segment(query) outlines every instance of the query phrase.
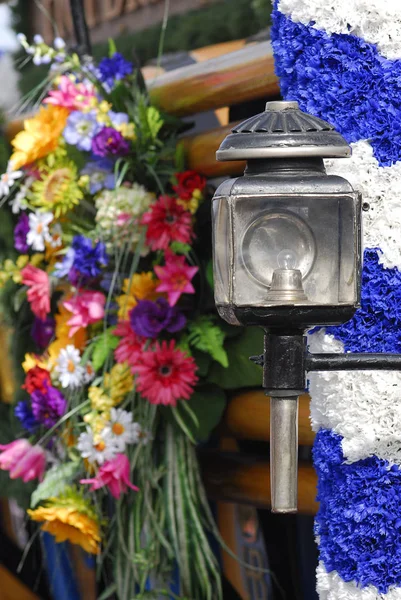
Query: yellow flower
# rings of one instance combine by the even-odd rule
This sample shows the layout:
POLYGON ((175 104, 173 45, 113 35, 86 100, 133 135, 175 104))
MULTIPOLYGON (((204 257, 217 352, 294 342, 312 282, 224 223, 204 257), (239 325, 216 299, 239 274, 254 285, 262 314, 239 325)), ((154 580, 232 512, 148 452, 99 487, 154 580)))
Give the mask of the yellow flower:
POLYGON ((191 212, 191 214, 195 214, 197 211, 200 203, 203 199, 203 195, 200 189, 197 189, 193 191, 193 195, 189 201, 180 199, 179 198, 175 201, 180 205, 191 212))
POLYGON ((47 501, 45 506, 36 509, 27 511, 31 519, 38 522, 43 522, 41 529, 53 535, 57 544, 67 540, 82 547, 86 552, 94 554, 99 554, 100 550, 100 528, 99 523, 93 510, 83 499, 76 494, 76 496, 66 496, 58 498, 51 498, 47 501))
POLYGON ((143 299, 154 300, 161 295, 156 292, 159 281, 153 277, 152 271, 138 274, 134 274, 131 280, 125 279, 122 288, 124 293, 116 299, 119 306, 118 317, 123 320, 128 319, 128 314, 132 308, 136 306, 138 301, 143 299))
POLYGON ((31 353, 26 353, 24 358, 24 362, 22 363, 22 367, 25 373, 26 373, 33 368, 37 366, 44 369, 48 369, 49 367, 48 361, 42 357, 31 353))
POLYGON ((108 113, 112 108, 111 104, 104 100, 99 103, 99 111, 104 113, 108 113))
POLYGON ((49 363, 53 369, 58 359, 59 355, 61 349, 66 348, 67 345, 72 344, 81 351, 84 349, 87 339, 87 334, 84 328, 79 329, 72 337, 69 337, 70 328, 67 324, 67 322, 71 317, 71 313, 65 309, 62 304, 62 300, 66 300, 64 296, 58 303, 58 311, 55 315, 56 326, 55 327, 55 339, 49 346, 47 351, 49 356, 49 363))
POLYGON ((136 138, 135 127, 136 126, 132 123, 122 123, 118 125, 117 124, 116 128, 125 138, 133 140, 136 138))
POLYGON ((46 107, 41 107, 37 115, 31 119, 27 119, 24 123, 24 130, 18 133, 11 143, 15 150, 11 158, 14 169, 18 169, 23 166, 44 157, 57 148, 58 140, 65 126, 69 112, 67 108, 50 105, 46 107))
POLYGON ((79 186, 78 179, 78 172, 76 164, 67 158, 50 155, 47 160, 40 161, 39 168, 40 178, 34 181, 29 196, 30 203, 34 206, 40 208, 53 212, 56 218, 64 214, 78 204, 83 197, 83 193, 79 186))
POLYGON ((109 373, 106 373, 104 377, 104 386, 109 392, 113 404, 111 405, 115 406, 121 403, 129 392, 133 390, 134 386, 134 379, 129 366, 127 363, 120 363, 114 365, 109 373))
POLYGON ((113 401, 110 396, 107 395, 103 389, 95 386, 91 386, 88 391, 88 396, 91 402, 91 406, 94 410, 101 411, 105 411, 113 407, 114 405, 113 401))
POLYGON ((102 412, 100 415, 95 409, 85 415, 83 419, 85 423, 89 424, 91 428, 95 435, 101 433, 105 427, 109 424, 110 420, 110 412, 108 411, 102 412))

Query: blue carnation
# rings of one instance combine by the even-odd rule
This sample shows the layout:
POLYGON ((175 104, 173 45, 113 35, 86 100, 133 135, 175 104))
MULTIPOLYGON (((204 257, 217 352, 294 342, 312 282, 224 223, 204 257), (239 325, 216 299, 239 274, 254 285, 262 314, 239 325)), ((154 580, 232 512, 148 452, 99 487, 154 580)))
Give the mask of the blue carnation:
POLYGON ((35 417, 31 408, 26 401, 21 401, 16 404, 14 409, 14 413, 20 422, 23 428, 32 434, 36 430, 39 424, 35 417))
POLYGON ((318 476, 318 498, 320 505, 315 524, 315 531, 319 539, 320 557, 328 572, 337 571, 344 581, 355 581, 361 588, 372 584, 383 594, 387 593, 391 586, 401 586, 401 518, 400 514, 401 498, 401 472, 400 468, 374 456, 349 464, 345 464, 341 446, 342 437, 330 430, 321 429, 316 436, 313 453, 314 463, 318 476))
POLYGON ((339 326, 331 327, 326 327, 326 332, 332 335, 343 343, 346 352, 370 352, 401 353, 401 273, 397 268, 385 269, 379 262, 380 249, 366 249, 364 253, 362 280, 361 307, 351 320, 339 326))
POLYGON ((116 81, 122 80, 133 72, 133 64, 125 59, 120 53, 116 52, 109 58, 103 58, 99 64, 100 80, 109 86, 112 87, 116 81))
POLYGON ((370 140, 376 158, 381 166, 388 166, 401 159, 401 60, 388 60, 381 56, 376 47, 353 35, 327 33, 293 21, 277 10, 278 1, 273 15, 272 43, 275 56, 276 72, 279 77, 283 97, 298 101, 302 110, 328 121, 351 143, 365 138, 370 140))
POLYGON ((100 242, 93 244, 92 240, 82 235, 75 235, 71 247, 74 252, 74 256, 72 269, 78 272, 79 275, 85 278, 94 278, 100 275, 103 267, 107 266, 108 260, 105 244, 100 242))

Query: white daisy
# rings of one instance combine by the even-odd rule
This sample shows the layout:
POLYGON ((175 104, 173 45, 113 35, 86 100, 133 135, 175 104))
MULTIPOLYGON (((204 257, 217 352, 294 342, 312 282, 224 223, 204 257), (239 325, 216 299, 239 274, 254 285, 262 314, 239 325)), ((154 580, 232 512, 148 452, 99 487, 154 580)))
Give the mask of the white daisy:
POLYGON ((65 349, 61 349, 56 365, 55 370, 58 375, 58 378, 63 388, 76 388, 84 383, 85 373, 84 367, 80 364, 81 358, 79 350, 73 345, 68 345, 65 349))
POLYGON ((80 434, 77 443, 77 447, 80 452, 82 457, 86 459, 91 463, 96 462, 101 465, 106 461, 113 459, 117 453, 117 449, 114 443, 110 429, 105 429, 99 434, 94 435, 93 431, 87 427, 87 431, 80 434))
POLYGON ((124 452, 126 444, 137 443, 139 442, 141 433, 141 428, 138 423, 132 422, 133 416, 131 413, 122 409, 118 409, 112 408, 110 414, 110 425, 106 429, 111 432, 113 440, 118 452, 124 452))
POLYGON ((26 210, 27 206, 24 202, 26 198, 28 192, 34 180, 34 177, 28 177, 25 181, 23 185, 21 185, 18 191, 10 202, 11 208, 13 214, 18 214, 22 210, 26 210))
POLYGON ((35 213, 30 213, 29 218, 29 222, 30 230, 27 235, 27 244, 32 247, 33 250, 41 252, 45 250, 45 242, 50 242, 52 238, 49 231, 49 225, 53 220, 53 214, 49 212, 37 212, 35 213))
POLYGON ((6 172, 0 176, 0 197, 2 197, 9 194, 11 189, 14 184, 16 180, 23 176, 24 172, 20 170, 14 171, 13 168, 12 163, 9 161, 6 172))

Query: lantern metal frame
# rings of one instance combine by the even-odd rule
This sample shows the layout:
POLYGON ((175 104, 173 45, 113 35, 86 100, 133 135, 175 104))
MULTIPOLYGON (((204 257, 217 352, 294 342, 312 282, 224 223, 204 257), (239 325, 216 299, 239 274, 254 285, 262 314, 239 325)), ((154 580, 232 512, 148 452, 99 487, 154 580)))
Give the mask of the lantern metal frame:
MULTIPOLYGON (((250 359, 263 367, 263 387, 271 399, 270 424, 271 503, 273 512, 292 513, 297 511, 298 411, 298 398, 307 389, 307 372, 338 370, 401 370, 401 354, 313 354, 308 351, 305 331, 313 325, 341 324, 351 319, 359 305, 343 307, 339 305, 306 306, 301 303, 274 304, 241 308, 237 306, 223 306, 216 301, 219 314, 231 323, 261 326, 265 332, 264 353, 250 359)), ((300 111, 297 102, 267 102, 265 112, 249 119, 234 128, 222 143, 216 154, 217 160, 248 160, 245 174, 250 176, 224 182, 216 191, 215 199, 229 198, 234 185, 236 195, 253 197, 255 192, 265 199, 280 192, 283 179, 262 179, 271 170, 291 170, 299 173, 295 194, 304 199, 311 192, 311 180, 303 183, 303 177, 315 170, 325 172, 322 158, 345 158, 350 156, 351 149, 342 136, 329 124, 300 111)), ((354 250, 358 297, 361 283, 361 231, 359 214, 359 226, 354 229, 354 250)), ((361 196, 358 197, 356 210, 361 211, 361 196)), ((235 237, 236 231, 232 228, 228 233, 235 237)), ((348 194, 344 186, 339 193, 348 194)), ((233 263, 230 268, 233 274, 233 263)))

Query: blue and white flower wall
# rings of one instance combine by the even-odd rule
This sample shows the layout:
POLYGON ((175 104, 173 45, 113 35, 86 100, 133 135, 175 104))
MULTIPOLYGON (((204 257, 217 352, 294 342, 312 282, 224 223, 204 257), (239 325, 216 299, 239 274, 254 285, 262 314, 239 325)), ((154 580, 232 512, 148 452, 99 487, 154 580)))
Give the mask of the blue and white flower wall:
MULTIPOLYGON (((298 101, 302 109, 332 123, 353 147, 352 159, 325 161, 328 171, 346 178, 363 193, 364 256, 362 291, 362 307, 351 321, 341 326, 315 330, 309 336, 310 349, 315 352, 401 352, 401 4, 400 0, 274 0, 272 41, 283 98, 298 101)), ((317 574, 317 588, 322 600, 401 600, 401 374, 396 372, 353 372, 311 373, 310 380, 312 426, 317 433, 313 457, 319 478, 318 493, 320 508, 316 520, 316 535, 320 551, 320 561, 317 574)))

